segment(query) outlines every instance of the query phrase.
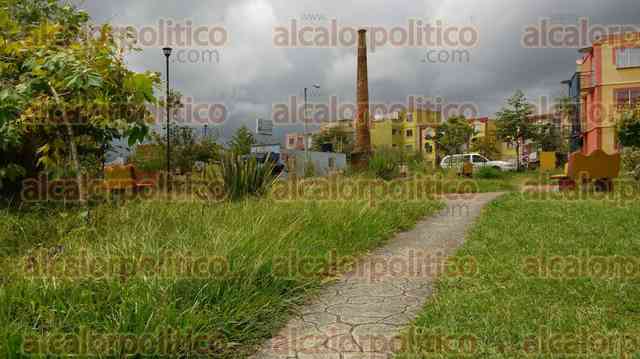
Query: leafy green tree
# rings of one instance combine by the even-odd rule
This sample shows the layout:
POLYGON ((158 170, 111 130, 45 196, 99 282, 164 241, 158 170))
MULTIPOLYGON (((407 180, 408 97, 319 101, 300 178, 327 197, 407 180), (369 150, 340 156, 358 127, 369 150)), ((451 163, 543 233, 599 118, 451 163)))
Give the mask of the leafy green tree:
POLYGON ((479 153, 488 158, 493 160, 497 159, 500 155, 500 150, 499 150, 497 142, 494 137, 490 136, 486 136, 475 141, 473 141, 470 148, 471 152, 479 153))
MULTIPOLYGON (((137 50, 132 46, 123 48, 118 45, 123 38, 131 38, 130 34, 115 35, 109 24, 98 27, 89 24, 89 16, 72 5, 50 0, 4 0, 0 8, 0 57, 2 61, 0 75, 0 139, 0 146, 19 152, 36 146, 37 164, 56 176, 72 173, 76 176, 81 202, 86 198, 82 177, 81 154, 104 150, 105 144, 118 137, 128 137, 131 144, 143 140, 148 133, 148 123, 154 120, 145 106, 156 101, 153 92, 159 81, 159 75, 152 73, 136 73, 126 68, 124 58, 125 52, 137 50)), ((9 162, 5 160, 0 166, 23 165, 9 162)))
POLYGON ((560 129, 552 124, 545 124, 543 125, 535 126, 534 131, 533 138, 535 142, 540 148, 542 151, 555 152, 565 152, 564 143, 563 139, 560 132, 560 129))
POLYGON ((244 155, 250 154, 252 145, 256 143, 255 137, 251 132, 246 126, 242 126, 242 127, 238 129, 229 143, 230 149, 237 154, 244 155))
POLYGON ((640 109, 633 109, 635 110, 625 111, 618 122, 618 134, 619 142, 622 146, 627 147, 633 147, 640 148, 640 109))
POLYGON ((464 146, 468 144, 474 134, 474 129, 463 116, 458 117, 451 117, 444 122, 437 128, 435 136, 435 141, 440 152, 445 155, 460 154, 463 150, 464 146))
POLYGON ((517 90, 513 96, 507 100, 507 104, 497 114, 496 122, 498 138, 506 142, 514 143, 516 151, 516 167, 520 169, 520 146, 526 141, 534 138, 535 134, 535 129, 533 124, 529 121, 529 117, 533 114, 533 106, 527 102, 525 95, 521 90, 517 90))
POLYGON ((623 113, 618 124, 618 133, 619 143, 624 147, 622 160, 625 169, 629 171, 636 180, 640 181, 640 107, 636 108, 623 113))

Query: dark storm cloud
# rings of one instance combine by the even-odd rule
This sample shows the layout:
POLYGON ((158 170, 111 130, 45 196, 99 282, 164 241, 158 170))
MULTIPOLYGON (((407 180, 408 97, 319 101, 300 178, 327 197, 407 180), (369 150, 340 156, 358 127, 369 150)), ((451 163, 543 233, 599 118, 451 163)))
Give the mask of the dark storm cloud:
MULTIPOLYGON (((404 46, 383 46, 371 51, 369 57, 370 93, 374 102, 401 102, 411 95, 438 98, 454 103, 474 103, 481 115, 493 115, 516 89, 523 89, 530 99, 558 96, 562 91, 561 81, 571 76, 578 54, 576 48, 523 48, 522 38, 525 27, 537 24, 543 19, 562 24, 577 24, 579 18, 587 17, 591 24, 639 24, 640 8, 635 0, 569 0, 563 1, 541 0, 457 0, 433 1, 388 0, 324 1, 300 0, 171 1, 163 0, 126 1, 122 0, 86 0, 81 6, 89 11, 96 21, 141 26, 156 25, 159 20, 190 21, 196 25, 225 27, 229 37, 226 46, 208 50, 217 50, 217 61, 173 62, 173 86, 198 102, 224 103, 229 111, 226 132, 242 123, 252 124, 257 117, 270 118, 273 103, 287 102, 290 96, 301 96, 303 87, 318 83, 323 88, 313 96, 315 101, 323 101, 333 96, 345 101, 353 101, 355 94, 355 49, 347 47, 297 48, 274 47, 274 27, 288 26, 293 19, 300 25, 327 26, 334 18, 340 25, 357 28, 361 26, 406 26, 410 18, 433 24, 440 20, 446 26, 472 26, 478 30, 478 45, 468 49, 468 57, 443 63, 424 61, 429 49, 404 46)), ((136 70, 164 71, 163 60, 159 47, 145 47, 142 52, 128 57, 129 64, 136 70)), ((451 50, 440 56, 452 56, 451 50)))

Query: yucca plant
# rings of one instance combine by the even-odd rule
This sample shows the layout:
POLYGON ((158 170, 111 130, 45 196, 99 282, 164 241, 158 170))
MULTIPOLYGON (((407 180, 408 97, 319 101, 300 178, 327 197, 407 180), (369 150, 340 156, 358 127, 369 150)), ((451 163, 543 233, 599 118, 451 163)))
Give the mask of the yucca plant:
POLYGON ((209 181, 213 180, 219 183, 225 199, 233 201, 239 200, 251 196, 261 196, 265 195, 274 183, 276 179, 274 173, 274 164, 269 158, 263 163, 259 163, 255 157, 248 157, 242 156, 234 152, 228 152, 221 155, 221 160, 216 169, 208 171, 207 176, 209 181))

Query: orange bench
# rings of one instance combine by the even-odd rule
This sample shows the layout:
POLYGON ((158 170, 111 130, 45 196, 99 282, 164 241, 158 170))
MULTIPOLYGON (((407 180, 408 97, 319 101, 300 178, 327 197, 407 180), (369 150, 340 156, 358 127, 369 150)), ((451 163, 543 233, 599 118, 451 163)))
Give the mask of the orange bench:
POLYGON ((564 174, 552 176, 551 179, 559 181, 560 190, 570 190, 575 188, 578 181, 585 184, 595 179, 596 189, 604 191, 613 191, 613 179, 619 176, 621 164, 621 157, 620 153, 610 155, 599 149, 587 155, 577 152, 570 154, 568 163, 565 166, 565 170, 564 174))

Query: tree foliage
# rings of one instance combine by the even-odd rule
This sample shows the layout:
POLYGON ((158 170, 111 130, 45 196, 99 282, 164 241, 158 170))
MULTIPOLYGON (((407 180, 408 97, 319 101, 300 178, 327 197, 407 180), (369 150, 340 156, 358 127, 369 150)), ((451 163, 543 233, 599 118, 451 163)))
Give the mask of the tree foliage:
POLYGON ((640 109, 633 109, 635 110, 625 111, 621 116, 618 127, 618 136, 620 144, 625 147, 633 147, 640 148, 640 109))
MULTIPOLYGON (((0 148, 12 152, 29 151, 35 145, 37 167, 47 169, 54 177, 72 173, 81 178, 81 154, 104 150, 105 145, 115 138, 127 136, 132 143, 142 140, 148 133, 148 123, 153 120, 145 105, 155 102, 154 87, 159 84, 159 75, 152 73, 136 73, 126 68, 124 61, 125 52, 137 50, 133 47, 123 48, 118 45, 123 37, 132 37, 128 34, 115 35, 109 25, 97 26, 90 24, 89 15, 70 4, 52 0, 4 0, 0 8, 0 55, 2 59, 0 73, 0 148)), ((18 165, 22 167, 35 164, 14 163, 6 158, 0 160, 0 168, 18 165)))
POLYGON ((563 139, 559 128, 552 124, 542 124, 544 125, 535 126, 534 131, 533 138, 535 142, 540 148, 542 151, 553 152, 566 152, 567 149, 565 148, 563 139))
POLYGON ((230 150, 235 153, 241 155, 245 155, 250 154, 252 145, 256 143, 255 137, 251 132, 246 126, 243 126, 238 129, 229 143, 230 150))
POLYGON ((480 138, 475 141, 473 141, 470 148, 471 152, 478 153, 488 158, 493 160, 497 159, 500 155, 500 149, 498 148, 498 144, 494 136, 485 136, 480 138))
POLYGON ((435 136, 435 141, 440 151, 445 155, 458 154, 462 152, 465 145, 469 143, 474 134, 474 130, 473 128, 464 117, 451 117, 444 122, 437 128, 435 136))
POLYGON ((517 90, 513 96, 507 100, 507 104, 497 114, 496 122, 498 138, 506 142, 515 143, 516 153, 516 164, 519 169, 520 166, 520 146, 526 141, 535 138, 535 129, 534 124, 530 123, 529 118, 533 113, 533 106, 527 100, 524 94, 521 90, 517 90))

